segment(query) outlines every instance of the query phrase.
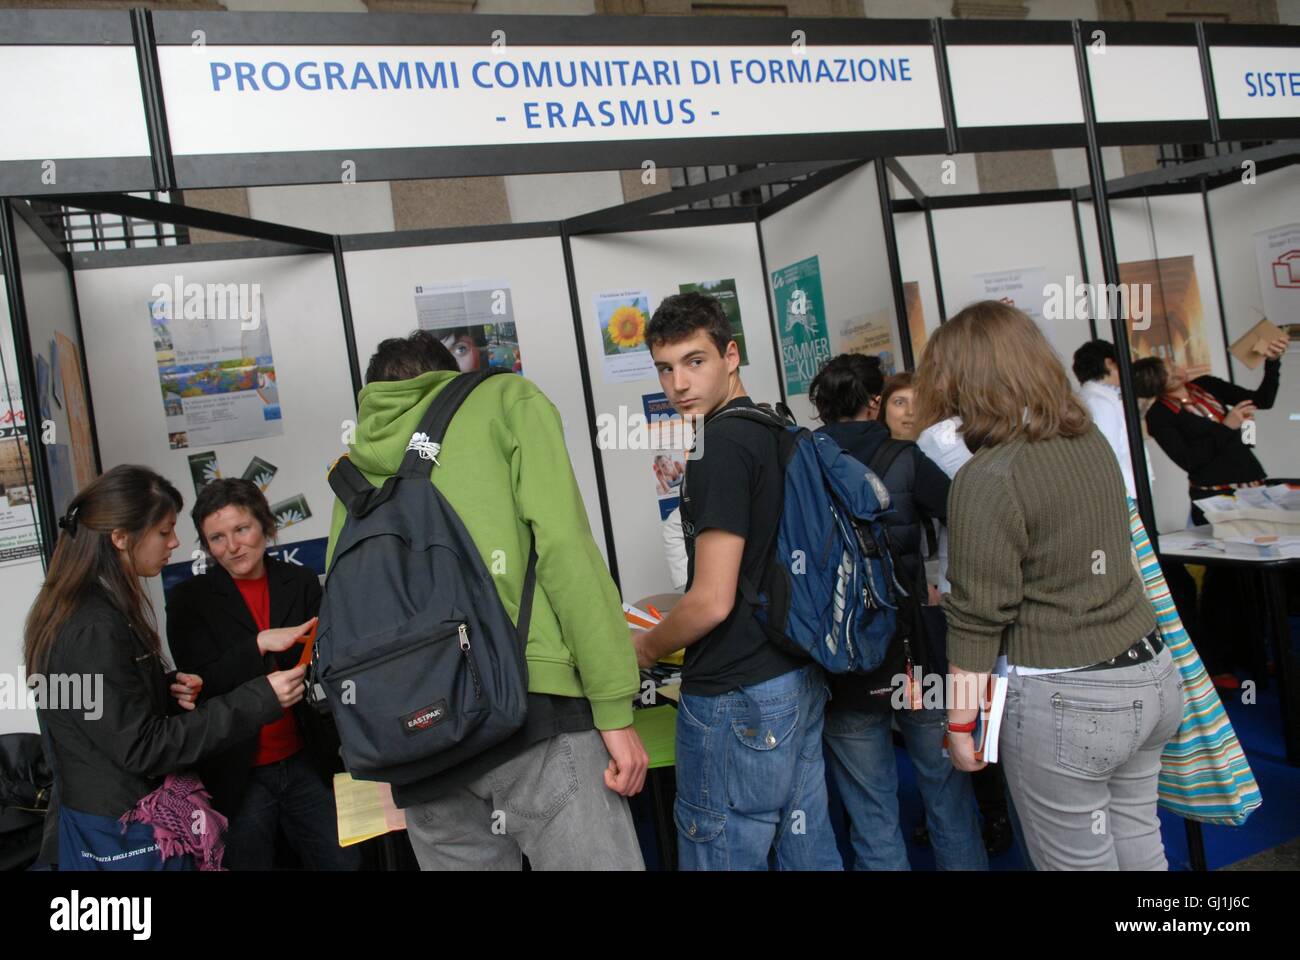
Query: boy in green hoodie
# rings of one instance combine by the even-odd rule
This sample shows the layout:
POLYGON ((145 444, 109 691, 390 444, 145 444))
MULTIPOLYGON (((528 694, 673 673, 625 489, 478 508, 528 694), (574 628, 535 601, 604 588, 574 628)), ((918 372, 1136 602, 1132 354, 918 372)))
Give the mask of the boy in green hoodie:
MULTIPOLYGON (((559 412, 534 384, 518 375, 490 377, 472 392, 449 425, 431 480, 455 510, 475 542, 512 620, 517 620, 530 537, 537 547, 536 587, 526 651, 529 680, 528 718, 523 729, 501 744, 425 781, 392 787, 395 803, 405 809, 409 839, 423 869, 521 869, 524 854, 534 869, 644 869, 626 800, 643 787, 649 759, 632 725, 632 701, 639 688, 639 672, 619 596, 593 538, 568 457, 559 412)), ((408 337, 384 340, 369 363, 350 460, 377 487, 396 471, 430 402, 460 370, 450 353, 434 335, 419 330, 408 337)), ((335 500, 327 556, 327 570, 345 518, 345 508, 335 500)))

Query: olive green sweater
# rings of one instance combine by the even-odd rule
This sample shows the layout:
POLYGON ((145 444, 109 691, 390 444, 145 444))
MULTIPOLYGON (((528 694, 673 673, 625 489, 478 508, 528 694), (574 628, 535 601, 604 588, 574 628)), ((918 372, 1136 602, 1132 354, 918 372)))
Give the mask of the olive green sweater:
POLYGON ((1131 560, 1131 541, 1122 474, 1110 446, 1093 425, 1082 436, 1035 442, 1019 440, 981 449, 957 474, 950 491, 948 505, 950 593, 944 597, 950 663, 970 671, 990 671, 999 652, 1005 652, 1011 664, 1038 668, 1086 666, 1116 656, 1154 628, 1155 616, 1131 560))

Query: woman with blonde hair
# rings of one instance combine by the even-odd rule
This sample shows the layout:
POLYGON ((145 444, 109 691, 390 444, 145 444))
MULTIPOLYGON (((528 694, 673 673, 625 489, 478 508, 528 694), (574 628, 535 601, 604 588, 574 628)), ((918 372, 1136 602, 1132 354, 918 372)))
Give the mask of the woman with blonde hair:
POLYGON ((1156 810, 1161 752, 1180 725, 1183 713, 1180 675, 1154 630, 1155 618, 1133 563, 1122 475, 1112 451, 1071 389, 1064 367, 1032 320, 1013 307, 990 300, 969 305, 939 329, 928 342, 916 379, 919 427, 956 415, 973 458, 956 474, 948 504, 950 593, 944 598, 953 697, 949 704, 949 752, 958 770, 980 770, 972 736, 978 700, 1000 653, 1006 656, 1010 682, 998 749, 1031 858, 1036 869, 1167 869, 1156 810))

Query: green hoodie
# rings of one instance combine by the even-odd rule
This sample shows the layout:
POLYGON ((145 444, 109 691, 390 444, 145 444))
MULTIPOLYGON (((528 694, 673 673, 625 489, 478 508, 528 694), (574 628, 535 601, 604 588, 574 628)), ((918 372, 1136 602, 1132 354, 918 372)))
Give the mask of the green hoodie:
MULTIPOLYGON (((591 702, 596 728, 606 731, 632 724, 632 701, 639 688, 639 674, 619 594, 593 538, 566 448, 559 412, 535 384, 518 375, 493 376, 475 389, 449 425, 431 480, 457 513, 477 546, 511 620, 517 621, 531 530, 537 546, 537 584, 526 650, 530 692, 585 698, 591 702)), ((406 381, 372 383, 361 392, 356 441, 348 449, 351 460, 376 487, 397 470, 410 439, 433 398, 457 373, 436 370, 406 381)), ((347 512, 335 499, 326 561, 328 569, 347 512)))

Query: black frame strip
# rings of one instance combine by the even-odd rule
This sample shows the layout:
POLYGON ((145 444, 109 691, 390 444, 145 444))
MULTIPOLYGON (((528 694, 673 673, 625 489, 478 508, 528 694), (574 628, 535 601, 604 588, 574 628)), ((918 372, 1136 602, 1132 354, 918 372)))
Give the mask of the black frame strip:
POLYGON ((44 445, 41 441, 41 421, 34 359, 27 320, 13 215, 14 201, 0 199, 0 258, 3 262, 6 292, 27 432, 29 453, 32 461, 37 521, 44 569, 48 570, 57 536, 51 479, 44 445))
POLYGON ((907 318, 906 301, 902 286, 900 257, 898 252, 896 232, 891 209, 887 171, 883 160, 875 160, 874 167, 881 219, 885 242, 896 316, 896 324, 905 371, 915 370, 910 331, 907 318))
POLYGON ((76 285, 73 259, 64 246, 27 202, 12 201, 12 208, 43 242, 49 251, 57 258, 64 268, 73 312, 74 329, 76 334, 76 347, 80 355, 79 360, 82 376, 82 390, 85 398, 88 423, 91 435, 93 455, 96 473, 102 472, 102 460, 92 392, 90 382, 89 364, 80 314, 79 300, 76 285))
POLYGON ((581 386, 588 419, 588 433, 607 552, 609 570, 615 585, 621 589, 612 521, 612 514, 608 493, 602 453, 597 440, 598 432, 592 382, 588 361, 570 237, 566 227, 561 223, 561 242, 578 358, 581 386))

